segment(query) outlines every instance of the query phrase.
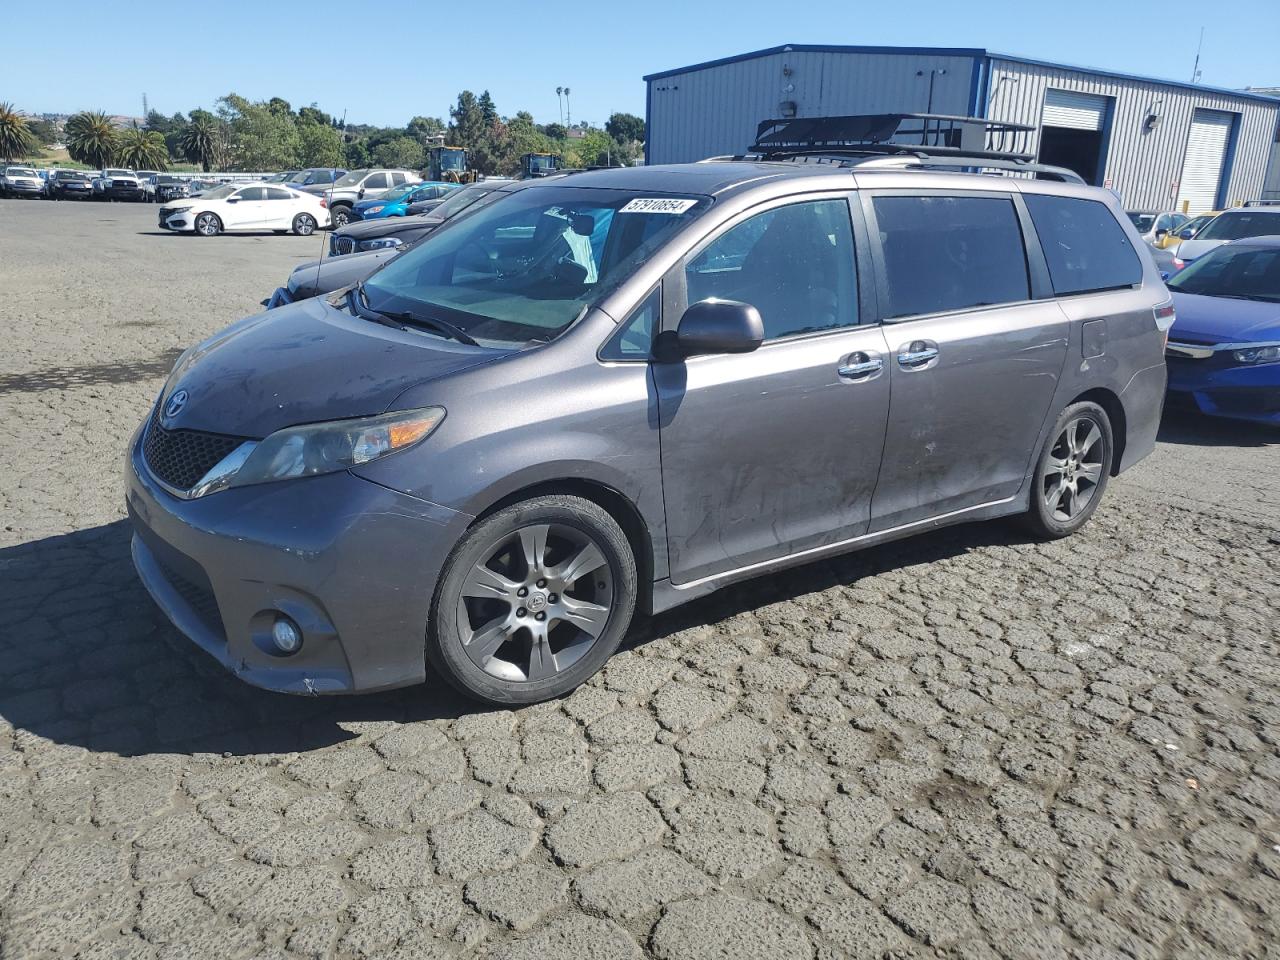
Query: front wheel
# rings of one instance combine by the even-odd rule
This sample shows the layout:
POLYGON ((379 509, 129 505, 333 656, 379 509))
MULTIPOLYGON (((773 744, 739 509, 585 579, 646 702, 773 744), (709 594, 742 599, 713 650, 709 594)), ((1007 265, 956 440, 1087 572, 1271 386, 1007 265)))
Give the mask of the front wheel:
POLYGON ((1096 509, 1105 490, 1112 464, 1114 445, 1112 428, 1108 415, 1101 406, 1088 401, 1071 404, 1061 413, 1051 432, 1038 461, 1025 523, 1034 534, 1045 539, 1059 539, 1073 534, 1085 524, 1096 509))
POLYGON ((333 207, 331 214, 331 225, 335 230, 346 225, 350 222, 350 208, 342 205, 333 207))
POLYGON ((196 233, 202 236, 210 237, 218 235, 223 229, 220 219, 214 214, 206 212, 199 214, 196 218, 194 226, 196 233))
POLYGON ((459 690, 476 700, 505 705, 533 703, 565 695, 596 673, 617 648, 630 624, 637 597, 637 567, 631 547, 615 519, 597 504, 578 497, 554 495, 523 501, 491 515, 466 533, 447 560, 433 603, 426 647, 428 662, 459 690))
POLYGON ((300 236, 309 236, 314 233, 317 227, 317 222, 315 218, 309 214, 305 213, 300 213, 293 218, 292 227, 293 233, 300 236))

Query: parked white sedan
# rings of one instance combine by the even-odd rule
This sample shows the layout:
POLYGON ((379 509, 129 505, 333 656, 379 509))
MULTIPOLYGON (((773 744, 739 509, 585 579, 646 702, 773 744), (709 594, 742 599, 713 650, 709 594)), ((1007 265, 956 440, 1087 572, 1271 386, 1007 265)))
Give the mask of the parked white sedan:
POLYGON ((159 226, 163 229, 182 232, 192 232, 204 236, 214 236, 225 231, 264 231, 291 232, 303 236, 311 235, 317 228, 330 225, 330 217, 326 199, 277 185, 262 183, 225 185, 203 193, 199 197, 185 198, 163 206, 159 211, 159 226))

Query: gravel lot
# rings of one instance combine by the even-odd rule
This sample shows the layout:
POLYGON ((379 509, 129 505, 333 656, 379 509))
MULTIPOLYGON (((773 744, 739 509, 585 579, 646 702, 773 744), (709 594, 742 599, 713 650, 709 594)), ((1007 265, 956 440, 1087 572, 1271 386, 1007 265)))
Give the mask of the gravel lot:
POLYGON ((254 309, 296 262, 316 256, 324 237, 230 236, 209 240, 158 234, 152 206, 0 202, 0 442, 0 612, 0 957, 237 957, 766 958, 863 957, 1280 958, 1280 435, 1169 414, 1157 454, 1116 483, 1085 533, 1052 546, 1028 543, 1006 524, 961 527, 753 583, 636 627, 631 648, 569 700, 514 712, 480 712, 436 684, 387 695, 320 702, 261 693, 234 681, 173 633, 131 571, 119 476, 124 447, 180 349, 254 309))

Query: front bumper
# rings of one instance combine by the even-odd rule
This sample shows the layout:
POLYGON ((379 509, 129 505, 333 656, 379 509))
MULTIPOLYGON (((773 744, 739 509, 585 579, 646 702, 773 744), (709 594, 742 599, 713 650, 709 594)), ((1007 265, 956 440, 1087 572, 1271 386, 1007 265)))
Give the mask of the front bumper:
POLYGON ((141 201, 146 199, 146 195, 145 191, 139 188, 127 187, 109 187, 103 189, 102 195, 109 199, 116 200, 141 201))
POLYGON ((19 195, 40 196, 43 192, 43 184, 15 183, 10 185, 6 188, 10 194, 19 195))
POLYGON ((157 604, 179 630, 238 677, 255 686, 279 692, 313 695, 362 692, 411 684, 425 680, 424 643, 431 601, 443 561, 472 517, 397 492, 345 472, 228 490, 193 500, 180 500, 161 490, 142 460, 140 427, 131 444, 126 475, 126 504, 134 532, 132 550, 137 573, 157 604), (271 624, 280 612, 300 626, 304 639, 297 654, 279 655, 270 642, 271 624))
POLYGON ((177 231, 185 231, 194 230, 194 215, 190 210, 171 213, 162 207, 158 214, 158 225, 161 229, 177 231))
POLYGON ((1190 398, 1201 412, 1207 415, 1274 425, 1280 425, 1280 363, 1240 364, 1225 350, 1211 350, 1207 346, 1171 344, 1168 362, 1170 391, 1190 398), (1212 353, 1208 356, 1192 356, 1197 353, 1212 353))
POLYGON ((61 199, 91 199, 94 195, 92 189, 88 187, 79 188, 63 187, 54 188, 53 193, 61 199))

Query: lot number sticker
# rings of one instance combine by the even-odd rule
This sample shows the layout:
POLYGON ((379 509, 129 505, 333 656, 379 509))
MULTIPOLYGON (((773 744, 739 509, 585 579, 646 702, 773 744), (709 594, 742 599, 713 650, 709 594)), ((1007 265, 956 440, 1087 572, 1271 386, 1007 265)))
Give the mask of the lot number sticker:
POLYGON ((697 203, 697 200, 670 198, 637 198, 630 201, 620 209, 619 213, 638 213, 679 215, 685 212, 697 203))

